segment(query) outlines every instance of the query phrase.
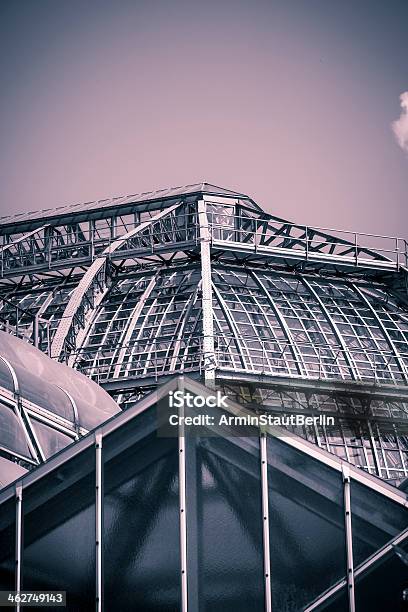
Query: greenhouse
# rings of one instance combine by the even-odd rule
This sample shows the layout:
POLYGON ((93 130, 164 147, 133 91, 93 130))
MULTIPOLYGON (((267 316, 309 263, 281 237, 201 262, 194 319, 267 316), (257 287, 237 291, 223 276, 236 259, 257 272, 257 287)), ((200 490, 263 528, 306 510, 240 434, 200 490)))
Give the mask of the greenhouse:
MULTIPOLYGON (((308 442, 279 429, 248 430, 244 439, 228 428, 213 434, 204 428, 192 436, 180 429, 178 437, 157 436, 161 412, 159 404, 171 390, 183 388, 203 397, 211 391, 189 378, 175 378, 33 471, 19 482, 17 512, 14 486, 0 493, 1 541, 1 589, 13 588, 16 570, 24 590, 67 590, 70 610, 93 610, 100 597, 106 610, 284 610, 348 610, 349 572, 353 572, 356 610, 397 610, 407 579, 407 569, 395 553, 394 547, 408 551, 408 502, 404 493, 308 442), (20 563, 14 563, 15 533, 25 532, 20 563)), ((242 415, 243 406, 230 402, 226 412, 242 415)), ((210 415, 220 410, 212 407, 210 415)))
MULTIPOLYGON (((266 213, 250 196, 206 183, 199 184, 72 205, 0 218, 0 488, 0 590, 62 590, 67 592, 67 609, 80 612, 121 610, 202 612, 259 610, 283 612, 322 610, 359 612, 403 609, 408 595, 408 293, 408 248, 404 239, 299 225, 266 213), (225 398, 220 405, 206 405, 206 418, 191 435, 180 425, 169 428, 169 396, 179 390, 207 400, 213 394, 225 398), (225 426, 237 417, 266 416, 259 426, 225 426), (222 427, 211 428, 225 414, 222 427)), ((191 407, 183 405, 174 410, 178 418, 191 407)))

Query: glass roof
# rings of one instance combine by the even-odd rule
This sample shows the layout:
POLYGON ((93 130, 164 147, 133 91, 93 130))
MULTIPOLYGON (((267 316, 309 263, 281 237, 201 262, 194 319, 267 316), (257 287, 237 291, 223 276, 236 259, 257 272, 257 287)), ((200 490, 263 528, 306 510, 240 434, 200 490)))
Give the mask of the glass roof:
POLYGON ((89 430, 119 411, 117 404, 112 399, 101 387, 81 374, 64 365, 54 361, 33 346, 10 334, 0 332, 0 354, 10 365, 15 375, 17 387, 15 391, 20 391, 22 397, 72 422, 78 421, 79 425, 89 430))
MULTIPOLYGON (((327 280, 314 276, 237 269, 233 270, 214 264, 212 273, 213 287, 214 336, 217 367, 230 371, 267 372, 275 375, 356 380, 374 379, 392 383, 405 383, 408 379, 408 314, 382 286, 371 288, 363 282, 352 283, 339 279, 327 280)), ((160 375, 172 372, 199 370, 202 351, 201 269, 197 266, 175 267, 116 281, 90 318, 88 332, 74 358, 74 367, 99 380, 132 376, 160 375)))
POLYGON ((0 457, 0 490, 5 487, 10 483, 20 478, 27 473, 27 470, 21 466, 1 456, 0 457))
POLYGON ((67 366, 54 361, 28 343, 9 334, 0 331, 0 460, 0 482, 6 483, 14 479, 12 475, 24 473, 26 467, 40 463, 107 419, 119 412, 119 408, 109 395, 94 382, 67 366), (13 463, 7 459, 23 464, 13 463))
MULTIPOLYGON (((230 611, 264 610, 264 596, 269 588, 276 607, 289 610, 342 609, 350 551, 356 582, 356 599, 371 602, 370 611, 379 612, 385 609, 372 598, 370 575, 374 570, 378 581, 386 579, 389 601, 398 601, 403 566, 393 552, 393 543, 406 548, 408 519, 408 496, 307 442, 274 427, 263 430, 249 430, 246 437, 227 430, 181 437, 156 437, 162 413, 158 408, 169 392, 179 389, 205 397, 214 392, 187 378, 173 380, 125 412, 118 415, 86 437, 22 478, 23 576, 26 589, 55 588, 64 583, 68 596, 68 610, 91 609, 97 587, 98 563, 94 533, 98 512, 104 518, 100 544, 105 559, 103 572, 105 607, 124 609, 136 604, 144 610, 173 611, 181 608, 180 568, 184 568, 189 595, 211 610, 230 611), (100 498, 95 497, 96 465, 101 466, 103 487, 100 498), (351 524, 345 525, 346 500, 350 500, 351 524), (270 575, 264 576, 267 559, 270 563, 270 575)), ((0 585, 13 583, 15 567, 12 544, 16 518, 9 505, 15 494, 12 486, 0 493, 0 538, 9 543, 0 554, 0 585)), ((225 410, 210 409, 210 415, 245 415, 242 407, 229 401, 225 410)))

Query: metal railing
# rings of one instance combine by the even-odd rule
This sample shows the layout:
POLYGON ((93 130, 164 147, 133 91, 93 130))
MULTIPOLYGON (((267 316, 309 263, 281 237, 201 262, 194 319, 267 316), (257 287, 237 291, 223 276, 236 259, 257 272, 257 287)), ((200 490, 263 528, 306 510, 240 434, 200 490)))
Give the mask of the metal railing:
POLYGON ((116 252, 118 257, 125 252, 135 252, 148 250, 152 252, 167 245, 183 242, 198 244, 199 238, 199 226, 190 213, 184 213, 157 220, 134 236, 129 238, 122 237, 131 229, 135 229, 140 223, 136 223, 132 226, 121 224, 115 224, 115 232, 111 235, 101 235, 100 229, 93 228, 79 234, 74 232, 64 232, 52 233, 49 228, 40 228, 37 233, 32 234, 26 239, 17 242, 0 245, 0 277, 4 276, 6 272, 17 272, 22 268, 42 266, 53 267, 59 262, 66 263, 71 260, 83 260, 91 262, 114 243, 122 240, 124 246, 128 242, 128 247, 125 251, 120 245, 116 252))
MULTIPOLYGON (((399 270, 401 266, 408 268, 408 241, 399 237, 295 224, 269 218, 253 218, 208 211, 210 236, 213 244, 232 243, 247 249, 286 254, 311 260, 343 261, 356 266, 369 264, 399 270)), ((43 266, 50 267, 59 263, 77 260, 91 261, 130 230, 140 225, 136 221, 132 224, 116 223, 110 235, 109 228, 90 227, 75 233, 60 227, 57 233, 47 226, 14 243, 4 243, 0 248, 0 276, 23 268, 43 266)), ((159 249, 166 245, 184 242, 198 244, 200 237, 200 227, 196 216, 190 212, 166 217, 156 221, 132 238, 122 240, 129 243, 128 252, 159 249)))
POLYGON ((260 219, 210 212, 209 216, 210 232, 212 241, 233 242, 251 246, 255 250, 267 249, 290 250, 309 259, 324 257, 328 259, 344 259, 357 265, 378 262, 398 270, 402 266, 408 269, 408 241, 399 237, 303 225, 288 223, 266 218, 260 219))
POLYGON ((45 336, 49 337, 49 321, 45 320, 37 314, 30 311, 20 306, 15 304, 6 298, 0 296, 0 330, 11 334, 33 344, 35 346, 41 348, 41 337, 45 336))

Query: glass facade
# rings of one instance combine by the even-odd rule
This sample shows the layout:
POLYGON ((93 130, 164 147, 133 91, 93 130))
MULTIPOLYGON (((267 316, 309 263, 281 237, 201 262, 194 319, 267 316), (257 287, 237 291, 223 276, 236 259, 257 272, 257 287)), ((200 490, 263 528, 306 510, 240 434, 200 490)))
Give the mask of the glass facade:
POLYGON ((270 546, 273 600, 278 610, 297 610, 311 601, 332 584, 343 577, 346 565, 345 534, 342 475, 320 462, 295 449, 289 447, 280 439, 270 437, 268 441, 268 463, 270 546))
POLYGON ((179 519, 178 490, 178 448, 176 438, 158 438, 156 434, 157 420, 154 406, 135 419, 103 438, 102 446, 103 466, 103 512, 104 602, 105 610, 125 610, 129 609, 175 611, 180 609, 181 594, 179 575, 180 556, 178 523, 179 519))
MULTIPOLYGON (((348 611, 351 597, 358 612, 384 612, 385 600, 400 604, 407 573, 401 558, 394 551, 393 544, 403 551, 408 540, 408 502, 405 494, 337 458, 296 436, 275 429, 248 429, 244 438, 238 430, 226 428, 213 433, 205 427, 190 435, 179 429, 174 436, 164 437, 160 424, 164 418, 156 403, 171 390, 181 389, 207 398, 211 390, 186 378, 174 380, 113 419, 21 479, 22 512, 18 515, 15 485, 0 492, 0 577, 2 588, 12 588, 18 571, 24 589, 59 589, 67 591, 67 611, 140 609, 144 612, 162 610, 236 611, 269 610, 267 602, 270 595, 274 611, 290 612, 322 609, 348 611), (22 532, 21 552, 16 547, 16 533, 22 532), (22 562, 16 566, 14 558, 21 553, 22 562), (376 596, 385 581, 384 594, 376 596)), ((242 407, 229 402, 227 410, 211 409, 212 416, 244 414, 242 407)))

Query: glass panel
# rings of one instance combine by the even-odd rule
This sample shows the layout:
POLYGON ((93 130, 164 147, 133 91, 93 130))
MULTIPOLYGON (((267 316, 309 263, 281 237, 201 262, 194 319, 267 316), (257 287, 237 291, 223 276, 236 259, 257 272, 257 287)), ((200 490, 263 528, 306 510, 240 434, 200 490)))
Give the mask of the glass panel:
POLYGON ((108 436, 103 441, 104 471, 104 592, 105 610, 135 610, 169 612, 180 612, 180 568, 178 478, 178 443, 176 438, 157 438, 156 433, 156 412, 152 407, 108 436))
POLYGON ((92 405, 82 398, 74 398, 74 400, 78 410, 78 415, 79 425, 89 430, 95 429, 99 425, 112 417, 113 411, 110 403, 106 403, 102 397, 101 401, 95 405, 92 405))
POLYGON ((408 526, 408 509, 390 500, 380 493, 352 480, 351 485, 351 502, 354 563, 355 567, 408 526))
POLYGON ((14 590, 15 586, 15 580, 14 576, 15 566, 15 519, 16 507, 15 498, 14 496, 0 507, 0 590, 14 590))
POLYGON ((259 442, 258 437, 250 438, 195 437, 186 436, 186 445, 188 524, 188 554, 190 562, 188 579, 195 582, 198 588, 198 601, 191 604, 193 608, 203 612, 242 612, 264 610, 263 547, 263 536, 260 473, 259 442))
POLYGON ((302 608, 345 575, 346 566, 342 477, 340 473, 275 438, 268 438, 268 470, 270 525, 270 551, 271 557, 272 599, 278 610, 296 611, 302 608))
POLYGON ((16 373, 22 397, 72 422, 74 418, 73 408, 68 398, 63 391, 56 386, 18 366, 14 366, 16 373))
POLYGON ((32 418, 30 420, 46 459, 58 452, 73 442, 73 438, 72 438, 40 421, 36 419, 32 418))
MULTIPOLYGON (((348 587, 344 585, 329 601, 331 602, 320 608, 326 612, 349 612, 348 595, 348 587)), ((363 612, 370 609, 368 608, 357 608, 357 610, 363 612)), ((381 611, 385 612, 385 610, 381 611)))
POLYGON ((65 590, 67 594, 67 611, 91 610, 95 609, 95 450, 93 446, 23 490, 24 530, 23 590, 65 590))
POLYGON ((14 385, 12 376, 10 371, 7 365, 0 358, 0 386, 2 386, 9 390, 14 391, 14 385))
POLYGON ((0 404, 0 447, 25 457, 31 458, 31 456, 24 431, 23 426, 10 407, 0 404))
POLYGON ((27 471, 26 469, 13 461, 9 460, 2 456, 0 456, 0 490, 23 476, 27 471))
MULTIPOLYGON (((407 605, 408 601, 403 602, 403 592, 408 590, 408 572, 407 561, 402 559, 394 550, 370 569, 361 577, 357 577, 355 590, 356 610, 368 610, 371 612, 402 611, 407 610, 407 605)), ((397 550, 400 555, 408 559, 408 544, 406 543, 398 546, 397 550)))

